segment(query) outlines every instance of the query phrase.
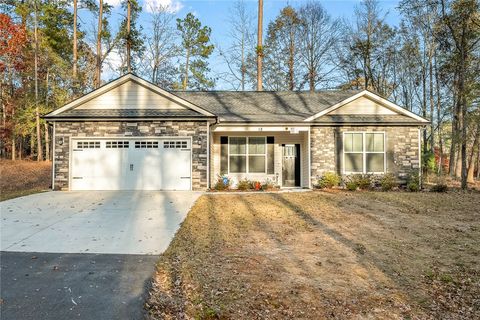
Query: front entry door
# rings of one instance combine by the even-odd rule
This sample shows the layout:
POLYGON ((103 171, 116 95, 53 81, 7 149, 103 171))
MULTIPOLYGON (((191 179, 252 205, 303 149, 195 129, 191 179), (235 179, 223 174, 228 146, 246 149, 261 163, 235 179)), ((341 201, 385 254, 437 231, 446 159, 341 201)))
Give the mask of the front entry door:
POLYGON ((292 144, 290 145, 282 145, 283 150, 282 173, 282 187, 300 187, 300 144, 292 144))

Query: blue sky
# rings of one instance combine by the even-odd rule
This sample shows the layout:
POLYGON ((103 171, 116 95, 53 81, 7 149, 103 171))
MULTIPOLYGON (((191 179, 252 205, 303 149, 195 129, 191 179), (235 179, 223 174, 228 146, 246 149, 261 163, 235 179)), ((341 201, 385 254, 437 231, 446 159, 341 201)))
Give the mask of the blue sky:
MULTIPOLYGON (((144 28, 144 32, 148 33, 148 29, 150 16, 148 8, 149 4, 158 4, 169 5, 174 13, 175 17, 183 18, 188 12, 193 12, 201 21, 203 25, 208 25, 212 30, 211 38, 213 43, 225 48, 229 46, 228 32, 230 27, 228 21, 234 0, 139 0, 143 9, 139 21, 144 28)), ((361 0, 320 0, 322 4, 332 17, 344 19, 348 21, 352 21, 355 6, 359 4, 361 0)), ((264 0, 264 31, 269 21, 274 19, 282 8, 287 5, 291 5, 297 7, 308 0, 264 0)), ((389 13, 386 17, 387 22, 392 25, 398 25, 400 21, 399 13, 396 8, 399 2, 398 0, 379 0, 380 4, 385 13, 389 13)), ((114 10, 109 20, 112 26, 112 30, 116 30, 118 23, 122 19, 123 11, 120 5, 120 0, 104 0, 114 6, 114 10)), ((84 28, 88 30, 92 28, 93 18, 84 11, 79 13, 81 19, 81 23, 85 24, 84 28)), ((212 71, 224 71, 219 57, 214 53, 210 59, 212 71)), ((256 13, 258 4, 257 0, 244 0, 248 9, 254 17, 254 22, 256 26, 256 13)), ((119 75, 109 69, 105 70, 103 78, 106 80, 119 75)), ((230 89, 226 84, 218 83, 216 88, 223 89, 230 89)), ((111 60, 116 60, 113 55, 111 60)))

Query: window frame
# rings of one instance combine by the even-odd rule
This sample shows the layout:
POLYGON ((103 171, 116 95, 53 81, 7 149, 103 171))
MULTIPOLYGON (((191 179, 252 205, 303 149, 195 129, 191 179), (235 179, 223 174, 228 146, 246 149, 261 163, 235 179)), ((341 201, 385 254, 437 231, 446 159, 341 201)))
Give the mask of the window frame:
POLYGON ((346 131, 342 133, 342 164, 343 166, 342 170, 343 174, 384 174, 387 172, 386 167, 386 131, 346 131), (362 154, 362 172, 346 171, 345 166, 345 154, 347 153, 358 154, 362 154), (362 151, 355 151, 345 152, 345 134, 362 134, 362 151), (383 151, 367 151, 366 140, 366 134, 383 134, 383 151), (367 171, 367 167, 366 164, 367 154, 384 154, 383 161, 383 171, 367 171))
POLYGON ((267 174, 268 169, 267 168, 268 163, 267 162, 267 152, 268 154, 267 145, 267 136, 228 136, 228 174, 267 174), (246 161, 245 172, 230 172, 230 156, 244 156, 246 161), (230 142, 231 138, 246 138, 245 150, 245 154, 230 153, 230 142), (264 156, 264 172, 250 172, 249 160, 249 156, 264 156), (249 150, 250 140, 252 138, 260 138, 264 140, 264 153, 254 153, 250 154, 249 150))

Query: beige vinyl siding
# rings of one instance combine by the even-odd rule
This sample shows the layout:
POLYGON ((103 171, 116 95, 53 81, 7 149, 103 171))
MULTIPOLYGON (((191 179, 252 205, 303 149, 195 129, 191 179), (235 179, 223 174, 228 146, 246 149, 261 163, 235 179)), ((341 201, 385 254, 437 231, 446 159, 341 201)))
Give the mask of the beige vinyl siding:
POLYGON ((185 107, 161 95, 134 81, 128 81, 121 85, 80 105, 75 109, 153 109, 172 110, 185 109, 185 107))
POLYGON ((357 114, 366 115, 393 115, 397 114, 396 112, 379 104, 368 98, 364 97, 359 98, 352 101, 329 113, 329 115, 359 115, 357 114))
POLYGON ((272 180, 280 185, 282 180, 282 144, 300 144, 301 154, 301 187, 308 187, 309 176, 308 173, 308 151, 307 147, 308 132, 301 132, 297 134, 291 134, 288 132, 263 132, 217 132, 213 133, 211 151, 211 163, 212 167, 210 172, 211 174, 212 188, 220 172, 220 136, 241 137, 262 137, 273 136, 275 140, 274 143, 274 174, 256 173, 247 173, 235 174, 231 173, 227 176, 234 178, 235 182, 244 178, 252 180, 264 181, 268 179, 272 180))

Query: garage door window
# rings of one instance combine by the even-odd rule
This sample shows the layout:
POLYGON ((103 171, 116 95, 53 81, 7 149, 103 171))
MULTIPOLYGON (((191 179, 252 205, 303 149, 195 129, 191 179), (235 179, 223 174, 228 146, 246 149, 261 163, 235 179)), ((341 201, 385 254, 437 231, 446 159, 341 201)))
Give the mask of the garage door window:
POLYGON ((159 146, 158 141, 135 141, 135 148, 158 148, 159 146))
POLYGON ((100 148, 100 141, 78 141, 77 144, 77 148, 83 149, 92 148, 100 148))
POLYGON ((167 149, 186 149, 187 147, 187 141, 164 141, 164 148, 167 149))
POLYGON ((106 144, 106 148, 129 148, 129 141, 107 141, 106 144))

